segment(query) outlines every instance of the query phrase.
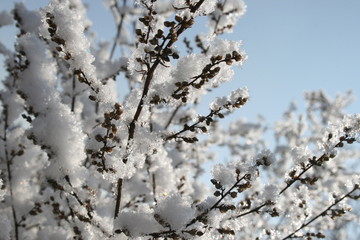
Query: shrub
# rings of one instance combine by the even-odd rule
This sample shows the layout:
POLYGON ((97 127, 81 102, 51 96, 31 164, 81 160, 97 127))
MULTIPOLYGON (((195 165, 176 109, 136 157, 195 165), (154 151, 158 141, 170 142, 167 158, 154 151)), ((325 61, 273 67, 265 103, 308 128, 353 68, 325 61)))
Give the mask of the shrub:
POLYGON ((276 140, 274 150, 266 148, 264 137, 266 126, 261 122, 250 123, 240 119, 226 127, 220 125, 222 119, 247 103, 250 97, 246 87, 234 90, 227 96, 214 99, 206 115, 196 114, 196 106, 209 91, 232 79, 234 66, 241 66, 246 59, 240 43, 220 38, 223 33, 230 32, 246 8, 242 0, 178 0, 174 1, 140 0, 135 6, 127 2, 107 1, 118 25, 115 41, 111 44, 96 44, 91 41, 91 25, 86 16, 86 8, 80 0, 52 0, 50 4, 36 11, 30 11, 21 3, 15 4, 12 14, 0 12, 0 26, 16 23, 18 32, 13 53, 0 43, 0 52, 4 55, 7 74, 0 94, 2 106, 0 125, 1 146, 0 219, 1 239, 124 239, 128 238, 149 239, 221 239, 228 238, 259 239, 324 238, 329 234, 348 234, 347 223, 355 221, 357 213, 350 213, 350 204, 359 198, 359 175, 349 167, 349 161, 358 160, 359 151, 348 146, 359 140, 360 115, 346 115, 342 110, 350 101, 351 96, 344 95, 332 100, 321 91, 307 93, 308 107, 306 114, 297 116, 292 106, 274 128, 276 140), (210 187, 200 181, 204 163, 213 159, 213 146, 224 146, 230 150, 231 161, 213 166, 210 187), (193 42, 187 35, 188 31, 200 16, 207 16, 210 33, 196 36, 193 42), (125 86, 129 88, 122 100, 118 96, 116 80, 123 93, 125 86), (122 54, 116 57, 115 48, 121 46, 122 54), (184 52, 177 46, 181 41, 186 45, 184 52))

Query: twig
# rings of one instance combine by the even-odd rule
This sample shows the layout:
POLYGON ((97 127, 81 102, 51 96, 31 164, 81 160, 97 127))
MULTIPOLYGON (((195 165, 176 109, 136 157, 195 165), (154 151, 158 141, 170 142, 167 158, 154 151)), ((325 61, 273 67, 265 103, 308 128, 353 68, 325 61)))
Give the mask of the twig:
MULTIPOLYGON (((127 144, 126 149, 128 149, 134 137, 135 133, 136 123, 138 120, 144 106, 144 100, 147 96, 150 89, 150 84, 153 78, 156 69, 161 63, 162 59, 160 54, 158 54, 155 59, 150 68, 148 65, 148 71, 146 72, 146 76, 144 85, 142 95, 137 107, 133 118, 129 125, 128 136, 128 140, 127 144)), ((167 36, 163 41, 160 47, 163 49, 168 49, 178 40, 178 36, 184 32, 188 27, 184 21, 176 31, 176 38, 172 36, 174 33, 169 32, 167 36)), ((118 216, 120 209, 121 195, 121 191, 123 183, 123 179, 119 178, 117 185, 118 192, 116 198, 116 202, 114 218, 118 216)), ((200 7, 204 0, 200 0, 196 5, 192 7, 191 11, 194 12, 200 7)), ((129 158, 125 157, 122 161, 126 164, 129 158)))
MULTIPOLYGON (((311 161, 308 166, 304 167, 302 172, 295 178, 294 178, 289 182, 287 184, 280 192, 279 195, 280 195, 284 192, 293 184, 297 181, 301 179, 300 177, 304 174, 310 169, 314 166, 321 166, 321 165, 324 161, 327 156, 326 152, 319 157, 319 158, 315 160, 311 160, 311 161)), ((343 145, 343 141, 346 141, 347 137, 344 137, 342 141, 341 139, 334 147, 335 148, 341 146, 342 143, 343 145)))
POLYGON ((287 239, 292 238, 292 236, 302 229, 310 224, 320 217, 323 216, 325 216, 327 211, 331 209, 332 207, 336 205, 340 202, 346 198, 350 196, 350 194, 359 189, 359 186, 357 185, 355 185, 353 189, 349 192, 337 200, 327 208, 316 216, 310 220, 306 223, 303 224, 296 230, 295 231, 284 238, 283 239, 283 240, 287 239))
POLYGON ((4 122, 4 136, 3 136, 5 152, 6 163, 8 175, 9 184, 9 188, 11 200, 11 206, 13 218, 14 226, 15 240, 18 240, 19 238, 19 234, 17 217, 13 199, 14 199, 13 195, 12 184, 11 162, 11 160, 9 157, 9 155, 7 147, 7 139, 8 119, 8 115, 7 106, 4 106, 3 112, 5 117, 4 122))
POLYGON ((210 210, 215 209, 226 196, 236 187, 237 187, 237 186, 242 180, 246 178, 246 173, 243 177, 239 178, 235 184, 224 194, 222 194, 222 196, 210 209, 210 210))
POLYGON ((75 74, 73 74, 72 91, 71 107, 71 112, 74 112, 75 106, 75 102, 77 94, 75 93, 73 92, 75 92, 76 82, 75 74))
POLYGON ((237 180, 235 184, 233 184, 233 185, 225 194, 223 193, 220 199, 208 209, 199 215, 186 225, 186 227, 188 227, 192 225, 198 221, 200 219, 207 214, 212 210, 218 207, 221 202, 233 189, 237 187, 237 186, 242 180, 246 178, 246 173, 244 176, 238 179, 237 180))
MULTIPOLYGON (((120 16, 121 18, 119 23, 117 27, 117 31, 116 36, 114 40, 113 44, 109 58, 111 60, 114 54, 117 43, 117 41, 121 33, 122 27, 124 21, 125 13, 122 13, 120 16)), ((116 3, 112 6, 119 12, 120 12, 119 7, 117 4, 117 1, 114 2, 116 3)), ((123 0, 123 5, 125 8, 127 0, 123 0)))
POLYGON ((198 121, 193 124, 189 126, 187 125, 181 130, 171 135, 166 137, 165 140, 170 140, 178 137, 178 135, 194 128, 199 124, 203 122, 207 119, 211 118, 218 112, 216 112, 213 110, 212 109, 208 115, 204 117, 200 117, 198 121))
POLYGON ((170 125, 176 114, 182 105, 178 105, 180 106, 177 106, 175 110, 173 112, 167 123, 164 128, 166 130, 170 125))
POLYGON ((254 212, 257 212, 262 208, 268 204, 265 203, 253 209, 248 211, 248 212, 243 213, 235 217, 238 218, 239 218, 254 212))
POLYGON ((118 216, 120 209, 121 197, 122 191, 123 179, 121 178, 118 179, 117 188, 117 193, 116 204, 115 208, 114 219, 118 216))
MULTIPOLYGON (((148 94, 148 93, 150 89, 150 84, 153 78, 156 68, 161 64, 162 58, 161 60, 161 55, 157 55, 156 59, 155 60, 151 66, 148 66, 148 72, 147 70, 145 81, 141 98, 136 109, 136 111, 132 120, 130 124, 129 125, 128 136, 128 140, 127 149, 129 146, 130 142, 134 137, 136 125, 141 113, 144 106, 144 100, 148 94)), ((164 49, 169 49, 177 40, 177 38, 173 38, 171 33, 170 32, 164 40, 161 46, 164 49), (170 41, 166 44, 164 43, 169 40, 170 41)), ((182 23, 176 32, 176 36, 178 36, 186 30, 188 28, 183 24, 182 23)), ((127 158, 124 158, 122 162, 127 163, 127 158)))
POLYGON ((156 176, 154 172, 152 175, 152 189, 154 198, 154 202, 157 203, 156 194, 156 176))

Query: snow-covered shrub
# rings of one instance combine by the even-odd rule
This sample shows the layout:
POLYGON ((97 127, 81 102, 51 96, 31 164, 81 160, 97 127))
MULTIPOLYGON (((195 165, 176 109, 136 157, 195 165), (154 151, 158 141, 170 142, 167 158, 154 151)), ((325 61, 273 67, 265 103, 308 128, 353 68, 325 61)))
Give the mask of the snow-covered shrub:
POLYGON ((324 238, 326 234, 347 235, 346 224, 357 221, 359 216, 348 211, 359 197, 359 176, 347 161, 359 160, 360 152, 348 145, 360 141, 360 115, 346 115, 342 109, 351 102, 351 96, 344 95, 332 100, 321 91, 308 93, 305 98, 309 104, 306 115, 297 116, 293 105, 275 127, 276 144, 274 149, 267 148, 264 138, 266 127, 262 122, 249 123, 242 119, 232 123, 226 128, 220 125, 222 119, 247 103, 250 99, 249 90, 243 86, 223 97, 218 97, 210 104, 208 115, 196 114, 196 106, 209 91, 232 79, 234 66, 242 66, 247 57, 240 42, 226 40, 218 36, 232 31, 237 21, 245 12, 246 6, 242 0, 139 0, 134 5, 127 1, 108 0, 107 4, 113 15, 118 28, 113 42, 95 44, 91 39, 91 22, 86 15, 86 8, 81 0, 52 0, 47 6, 35 11, 28 10, 24 4, 16 3, 12 12, 0 11, 0 26, 16 24, 17 30, 14 53, 0 43, 0 53, 4 56, 7 75, 3 80, 0 95, 1 107, 0 132, 0 239, 179 239, 257 239, 324 238), (214 159, 213 146, 228 147, 231 157, 230 162, 216 164, 211 171, 213 177, 207 186, 199 180, 205 163, 214 159), (209 34, 196 35, 193 42, 187 34, 196 21, 205 16, 208 20, 209 34), (126 96, 118 96, 117 85, 121 87, 126 96), (115 54, 115 47, 122 47, 121 55, 115 54))

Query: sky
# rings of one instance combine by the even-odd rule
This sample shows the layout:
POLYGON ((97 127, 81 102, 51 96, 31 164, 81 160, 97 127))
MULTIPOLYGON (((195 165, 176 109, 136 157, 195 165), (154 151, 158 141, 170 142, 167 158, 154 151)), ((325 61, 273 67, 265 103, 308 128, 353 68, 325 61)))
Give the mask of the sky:
MULTIPOLYGON (((360 24, 360 1, 356 0, 337 1, 333 0, 247 0, 247 13, 239 21, 232 34, 228 34, 223 37, 235 40, 242 40, 244 49, 248 55, 248 59, 241 68, 236 69, 234 80, 203 99, 205 103, 200 107, 199 112, 207 113, 208 104, 217 96, 225 96, 234 89, 246 86, 250 92, 251 99, 243 108, 238 110, 226 121, 235 120, 240 117, 255 120, 258 114, 264 116, 270 126, 277 120, 279 120, 291 101, 295 101, 299 107, 299 111, 304 111, 303 95, 306 91, 322 89, 333 99, 337 93, 345 93, 351 89, 357 98, 353 104, 346 110, 350 113, 360 112, 360 86, 359 82, 360 74, 360 33, 358 29, 360 24)), ((93 22, 93 28, 99 40, 111 39, 115 34, 115 27, 110 13, 104 7, 103 1, 99 0, 95 1, 85 0, 89 5, 89 17, 93 22)), ((0 41, 5 41, 10 47, 15 33, 8 27, 0 28, 0 41)), ((31 8, 36 8, 45 4, 48 0, 25 0, 24 2, 31 8)), ((4 9, 9 10, 15 1, 9 0, 0 0, 0 11, 4 9)), ((201 22, 193 27, 193 32, 206 31, 201 22)), ((4 77, 4 69, 0 66, 0 78, 4 77)))
MULTIPOLYGON (((304 91, 323 89, 332 97, 339 93, 345 93, 349 90, 353 90, 354 94, 360 96, 360 59, 360 33, 358 29, 360 22, 360 1, 356 0, 337 1, 331 0, 254 0, 247 2, 248 7, 247 12, 239 22, 232 37, 243 40, 244 48, 249 58, 237 75, 241 82, 248 86, 252 97, 248 107, 252 106, 272 121, 280 118, 282 113, 290 101, 294 100, 301 105, 304 91)), ((359 112, 360 103, 358 98, 353 106, 347 110, 352 113, 359 112)))

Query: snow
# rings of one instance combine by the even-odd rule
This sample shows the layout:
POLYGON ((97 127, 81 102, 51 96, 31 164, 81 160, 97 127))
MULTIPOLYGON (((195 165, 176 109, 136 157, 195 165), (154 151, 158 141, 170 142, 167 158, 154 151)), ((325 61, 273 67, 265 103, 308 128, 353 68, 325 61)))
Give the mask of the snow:
POLYGON ((12 17, 9 13, 5 11, 1 11, 0 14, 0 27, 8 25, 11 25, 13 23, 13 19, 12 17))
POLYGON ((1 240, 8 240, 12 239, 10 234, 11 234, 12 227, 11 225, 10 218, 5 214, 1 214, 0 217, 0 222, 1 236, 1 240))
POLYGON ((190 199, 184 198, 177 194, 173 194, 175 195, 168 196, 163 199, 159 202, 157 207, 155 211, 166 223, 170 225, 172 229, 178 229, 182 228, 185 224, 189 223, 191 219, 195 217, 195 210, 191 208, 191 204, 190 199))
POLYGON ((23 49, 30 64, 22 74, 23 80, 19 83, 21 91, 28 97, 27 102, 34 110, 38 115, 32 123, 32 128, 29 134, 33 134, 40 144, 43 144, 49 151, 50 156, 55 158, 51 163, 47 169, 48 175, 56 178, 60 178, 69 173, 75 185, 79 184, 83 177, 79 169, 86 156, 82 150, 86 148, 84 142, 85 136, 82 132, 79 123, 68 107, 61 103, 60 96, 56 89, 56 68, 55 63, 46 50, 44 43, 32 34, 28 33, 19 39, 19 47, 23 49))
MULTIPOLYGON (((224 106, 227 104, 233 105, 237 103, 239 99, 248 99, 249 97, 249 93, 247 88, 246 87, 244 88, 240 88, 236 90, 232 91, 228 97, 219 97, 214 100, 210 105, 210 109, 214 111, 217 111, 222 109, 226 107, 224 106)), ((232 106, 227 107, 230 111, 234 110, 232 106)))

